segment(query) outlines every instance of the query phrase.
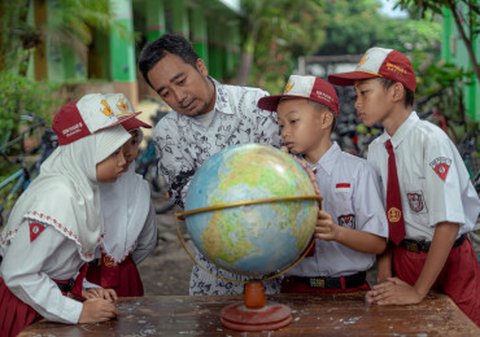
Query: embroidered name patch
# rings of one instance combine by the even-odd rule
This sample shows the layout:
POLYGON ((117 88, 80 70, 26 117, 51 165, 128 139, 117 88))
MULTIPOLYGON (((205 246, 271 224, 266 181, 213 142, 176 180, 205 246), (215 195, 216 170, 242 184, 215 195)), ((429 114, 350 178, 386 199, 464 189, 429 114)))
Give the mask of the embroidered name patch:
POLYGON ((30 240, 31 242, 35 240, 41 233, 45 228, 46 227, 42 224, 37 222, 33 222, 29 224, 30 232, 30 240))

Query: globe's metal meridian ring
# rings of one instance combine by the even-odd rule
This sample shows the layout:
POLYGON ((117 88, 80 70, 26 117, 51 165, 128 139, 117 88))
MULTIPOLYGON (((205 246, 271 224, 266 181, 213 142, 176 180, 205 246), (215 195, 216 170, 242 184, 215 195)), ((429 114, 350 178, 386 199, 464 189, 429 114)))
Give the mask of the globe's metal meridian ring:
POLYGON ((174 215, 180 220, 184 220, 186 216, 192 215, 194 214, 229 208, 259 204, 264 203, 270 203, 282 201, 312 200, 316 200, 320 203, 322 199, 319 195, 306 195, 304 196, 293 196, 279 197, 265 198, 253 200, 245 201, 241 201, 229 203, 218 204, 186 211, 177 213, 174 215))
MULTIPOLYGON (((177 235, 184 249, 194 264, 207 273, 213 276, 213 277, 227 281, 238 283, 245 283, 250 281, 253 279, 239 280, 215 274, 200 264, 198 264, 193 254, 188 247, 181 233, 179 221, 184 221, 186 216, 206 212, 242 206, 252 205, 264 203, 270 203, 284 201, 313 200, 317 200, 319 205, 320 210, 323 198, 318 195, 306 195, 304 196, 292 196, 267 198, 245 201, 234 202, 230 203, 218 204, 206 207, 199 208, 192 210, 176 213, 175 214, 177 220, 176 225, 177 235)), ((298 256, 295 261, 283 268, 269 275, 265 275, 260 279, 263 281, 273 279, 285 273, 296 265, 306 256, 308 252, 313 246, 315 241, 313 236, 303 253, 298 256)), ((246 276, 248 275, 240 274, 246 276)))

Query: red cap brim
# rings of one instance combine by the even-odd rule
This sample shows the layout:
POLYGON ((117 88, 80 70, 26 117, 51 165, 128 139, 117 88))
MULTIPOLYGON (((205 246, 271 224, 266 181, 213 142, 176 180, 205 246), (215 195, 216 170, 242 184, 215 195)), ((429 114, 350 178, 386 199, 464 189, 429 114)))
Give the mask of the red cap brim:
POLYGON ((273 96, 267 96, 260 98, 257 104, 258 107, 264 110, 271 111, 276 111, 277 109, 278 104, 283 95, 275 95, 273 96))
POLYGON ((364 80, 366 79, 382 77, 381 75, 359 71, 352 71, 354 72, 349 72, 331 75, 328 76, 328 81, 333 84, 335 85, 344 86, 350 86, 354 85, 355 81, 360 80, 364 80))
POLYGON ((128 131, 138 128, 142 127, 145 128, 152 128, 152 126, 134 117, 132 117, 122 121, 121 119, 121 125, 128 131))
POLYGON ((278 105, 279 104, 281 99, 286 98, 299 98, 304 99, 313 100, 312 98, 304 96, 298 95, 292 95, 284 94, 282 95, 266 96, 261 98, 257 103, 258 107, 264 110, 271 111, 277 111, 278 105))

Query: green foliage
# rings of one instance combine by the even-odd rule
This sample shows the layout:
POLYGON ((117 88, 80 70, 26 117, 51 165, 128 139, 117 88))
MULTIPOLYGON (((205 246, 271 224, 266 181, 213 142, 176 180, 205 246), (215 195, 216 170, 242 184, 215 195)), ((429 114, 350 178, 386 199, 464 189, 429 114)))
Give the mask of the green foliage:
POLYGON ((243 53, 253 53, 254 64, 250 73, 249 83, 264 87, 272 93, 280 92, 287 77, 293 71, 297 57, 315 54, 328 55, 361 54, 367 49, 375 45, 407 52, 423 51, 439 55, 441 24, 431 20, 416 20, 405 18, 391 18, 383 16, 379 11, 381 5, 378 0, 361 0, 357 1, 341 0, 296 1, 278 0, 244 0, 242 4, 245 12, 244 41, 243 53))
POLYGON ((123 25, 117 22, 112 12, 116 11, 115 2, 108 0, 64 0, 55 4, 59 7, 55 11, 56 15, 51 17, 42 29, 46 37, 52 42, 68 45, 75 50, 78 55, 82 56, 86 51, 86 47, 92 43, 94 32, 96 30, 106 32, 113 30, 121 36, 125 38, 133 38, 133 35, 129 34, 123 25))
POLYGON ((465 108, 463 102, 463 93, 464 87, 471 78, 471 72, 466 72, 454 65, 440 61, 436 61, 417 71, 417 108, 420 113, 434 112, 429 118, 435 123, 442 127, 456 143, 460 142, 470 130, 472 124, 466 117, 465 108))
POLYGON ((430 50, 439 48, 441 27, 439 23, 428 20, 414 20, 406 18, 389 18, 379 13, 380 2, 373 0, 352 1, 344 0, 338 0, 327 3, 326 11, 330 19, 326 31, 326 42, 319 49, 317 54, 328 55, 362 54, 367 49, 373 46, 379 46, 396 49, 404 52, 415 49, 430 50))
POLYGON ((27 50, 31 49, 34 45, 40 42, 38 31, 32 25, 27 22, 29 0, 20 0, 18 1, 4 1, 0 2, 0 71, 7 69, 21 71, 26 69, 20 69, 20 66, 25 67, 29 56, 27 50))
POLYGON ((292 61, 300 56, 314 52, 325 40, 324 30, 327 20, 324 9, 326 0, 300 0, 296 1, 284 0, 242 0, 242 6, 246 14, 243 26, 243 53, 252 55, 255 60, 249 82, 266 88, 271 92, 279 92, 283 86, 293 67, 292 61))
POLYGON ((58 88, 49 83, 38 81, 34 81, 13 72, 4 71, 0 73, 0 144, 13 137, 17 132, 20 125, 20 114, 26 111, 32 112, 44 119, 49 125, 54 113, 54 108, 62 104, 61 100, 55 97, 54 92, 58 88))
POLYGON ((475 0, 397 0, 397 6, 408 10, 412 17, 424 18, 442 14, 448 12, 452 15, 459 37, 467 51, 469 57, 473 72, 480 82, 480 66, 478 56, 476 53, 476 46, 478 46, 480 29, 480 3, 475 0))

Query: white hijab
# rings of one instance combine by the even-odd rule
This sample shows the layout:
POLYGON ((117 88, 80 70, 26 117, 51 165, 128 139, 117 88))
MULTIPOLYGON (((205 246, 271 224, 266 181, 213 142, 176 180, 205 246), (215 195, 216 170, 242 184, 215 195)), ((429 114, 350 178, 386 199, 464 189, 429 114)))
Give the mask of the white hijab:
POLYGON ((45 225, 49 225, 76 243, 81 257, 86 261, 94 259, 94 252, 103 232, 103 221, 100 208, 100 196, 98 184, 96 180, 96 165, 105 159, 114 152, 130 138, 130 134, 120 126, 114 126, 77 140, 72 143, 58 147, 41 166, 39 175, 17 201, 11 213, 8 221, 0 236, 0 247, 5 251, 8 247, 9 241, 15 236, 19 227, 25 220, 38 221, 45 225))
POLYGON ((100 184, 100 190, 102 211, 105 224, 104 235, 101 245, 102 251, 113 259, 117 263, 122 262, 134 249, 136 245, 136 241, 146 221, 150 206, 150 190, 147 182, 139 175, 135 173, 135 162, 132 162, 127 172, 122 175, 115 183, 104 183, 100 184))

